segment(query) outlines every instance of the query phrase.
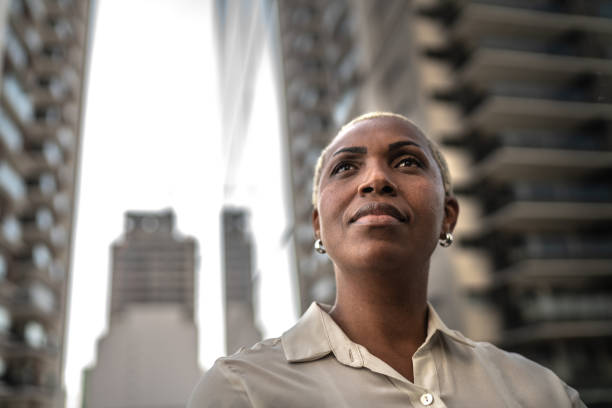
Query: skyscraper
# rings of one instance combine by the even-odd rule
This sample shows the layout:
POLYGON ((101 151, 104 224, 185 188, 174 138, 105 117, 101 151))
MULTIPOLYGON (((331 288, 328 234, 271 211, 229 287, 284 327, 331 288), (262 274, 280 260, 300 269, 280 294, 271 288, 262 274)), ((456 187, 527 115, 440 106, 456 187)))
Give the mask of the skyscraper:
POLYGON ((34 1, 12 0, 0 2, 0 36, 2 68, 0 83, 0 355, 0 406, 21 407, 60 407, 64 405, 63 374, 67 294, 69 286, 78 155, 81 135, 81 114, 85 83, 91 14, 89 1, 34 1))
POLYGON ((84 406, 89 408, 104 407, 171 407, 184 406, 200 374, 197 352, 197 330, 194 322, 195 292, 196 243, 194 239, 182 236, 174 230, 174 213, 170 210, 159 213, 139 212, 128 212, 126 216, 125 235, 113 245, 112 279, 109 315, 110 321, 108 333, 98 341, 97 365, 85 371, 84 406))
POLYGON ((225 208, 222 213, 223 243, 223 270, 225 294, 225 317, 226 353, 231 354, 241 347, 252 345, 261 339, 261 334, 255 324, 254 319, 254 300, 253 269, 254 265, 253 258, 254 253, 252 237, 249 230, 248 219, 248 214, 244 209, 230 208, 225 208))

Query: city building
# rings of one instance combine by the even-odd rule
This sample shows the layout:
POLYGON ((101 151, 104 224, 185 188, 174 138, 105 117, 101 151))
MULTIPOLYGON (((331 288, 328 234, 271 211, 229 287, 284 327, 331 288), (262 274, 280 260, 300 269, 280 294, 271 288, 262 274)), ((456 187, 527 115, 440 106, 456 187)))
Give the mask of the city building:
POLYGON ((225 337, 227 354, 232 354, 241 347, 248 347, 261 340, 261 334, 255 324, 254 303, 254 278, 253 274, 254 260, 253 240, 249 229, 248 214, 244 209, 232 208, 224 208, 222 212, 222 218, 221 222, 223 239, 222 243, 225 310, 225 337))
POLYGON ((106 407, 172 407, 185 406, 192 390, 202 373, 198 365, 197 330, 194 317, 197 251, 195 239, 180 235, 174 228, 174 213, 170 210, 159 212, 127 212, 125 223, 125 235, 112 245, 112 278, 110 299, 108 332, 98 342, 96 365, 85 370, 83 406, 89 408, 106 407))
POLYGON ((612 250, 612 186, 609 181, 612 168, 612 55, 610 49, 612 30, 612 3, 608 0, 462 0, 387 1, 383 3, 354 0, 317 1, 277 0, 283 88, 294 217, 293 237, 302 311, 314 300, 333 302, 334 290, 331 266, 324 256, 313 253, 310 200, 312 172, 317 156, 340 126, 353 116, 372 110, 391 110, 410 117, 441 145, 449 161, 461 207, 456 246, 434 254, 430 283, 430 298, 447 322, 475 339, 492 341, 550 367, 579 391, 588 406, 603 407, 612 404, 612 355, 609 346, 612 334, 612 277, 610 269, 612 250))
POLYGON ((85 82, 92 14, 90 1, 9 0, 0 2, 0 38, 2 69, 0 79, 0 407, 63 407, 65 402, 62 377, 65 355, 64 344, 73 234, 74 211, 85 82))

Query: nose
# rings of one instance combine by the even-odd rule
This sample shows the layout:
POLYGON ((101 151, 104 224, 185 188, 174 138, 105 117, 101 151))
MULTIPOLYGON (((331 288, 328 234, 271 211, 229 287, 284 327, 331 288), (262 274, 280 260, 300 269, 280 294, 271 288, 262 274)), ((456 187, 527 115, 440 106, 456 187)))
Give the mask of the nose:
POLYGON ((395 195, 397 191, 397 187, 389 178, 386 173, 381 169, 377 168, 369 172, 366 178, 363 182, 359 187, 359 192, 361 195, 370 194, 391 195, 395 195))

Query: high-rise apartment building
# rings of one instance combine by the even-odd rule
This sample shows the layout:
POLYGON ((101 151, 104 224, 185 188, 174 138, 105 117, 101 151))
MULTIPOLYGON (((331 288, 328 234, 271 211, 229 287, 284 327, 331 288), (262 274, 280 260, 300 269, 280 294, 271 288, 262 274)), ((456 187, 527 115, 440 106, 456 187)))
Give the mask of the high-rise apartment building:
POLYGON ((249 230, 248 214, 244 209, 232 208, 224 208, 222 214, 222 232, 223 240, 222 245, 223 271, 225 295, 225 324, 226 352, 230 355, 241 347, 248 347, 261 340, 261 334, 255 324, 254 319, 254 278, 253 274, 254 262, 253 258, 254 252, 252 236, 249 230))
POLYGON ((81 118, 91 14, 89 0, 6 0, 0 2, 0 37, 2 70, 0 78, 0 407, 64 407, 63 374, 67 295, 69 284, 78 155, 81 131, 81 118))
POLYGON ((88 408, 155 407, 171 408, 186 405, 191 391, 201 374, 198 364, 197 341, 197 331, 194 318, 195 300, 196 240, 182 236, 174 229, 174 213, 169 210, 160 213, 142 212, 128 212, 126 216, 125 233, 112 247, 112 277, 108 333, 99 340, 96 365, 85 370, 83 405, 88 408))
POLYGON ((412 118, 435 140, 445 145, 462 210, 456 233, 458 245, 435 254, 431 273, 432 301, 452 300, 452 313, 441 312, 450 323, 475 338, 491 341, 522 353, 551 368, 580 391, 588 406, 609 406, 612 400, 610 338, 612 334, 612 277, 610 273, 612 210, 610 175, 612 167, 612 73, 611 66, 612 4, 609 0, 474 0, 470 1, 438 0, 369 2, 356 0, 315 1, 277 0, 285 98, 288 143, 291 162, 297 272, 303 310, 312 300, 333 301, 333 280, 329 263, 313 252, 310 202, 312 170, 319 152, 348 118, 370 110, 392 110, 412 118))
POLYGON ((430 69, 422 71, 430 78, 429 96, 431 108, 445 113, 448 126, 437 134, 447 145, 467 154, 466 161, 469 174, 457 188, 457 192, 474 204, 475 218, 459 237, 466 251, 477 250, 489 266, 489 279, 484 298, 496 310, 498 324, 492 340, 506 348, 519 352, 551 368, 579 391, 589 407, 610 406, 612 402, 612 260, 612 51, 612 2, 607 0, 479 1, 425 1, 415 10, 423 19, 421 28, 431 36, 421 47, 430 69))

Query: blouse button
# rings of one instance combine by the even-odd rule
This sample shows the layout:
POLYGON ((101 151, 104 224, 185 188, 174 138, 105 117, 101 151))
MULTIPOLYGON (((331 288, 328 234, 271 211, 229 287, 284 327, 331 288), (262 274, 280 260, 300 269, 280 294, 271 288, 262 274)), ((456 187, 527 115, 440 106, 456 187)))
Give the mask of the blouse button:
POLYGON ((422 395, 421 394, 420 401, 424 406, 428 406, 432 404, 434 399, 432 394, 428 393, 426 393, 422 395))

